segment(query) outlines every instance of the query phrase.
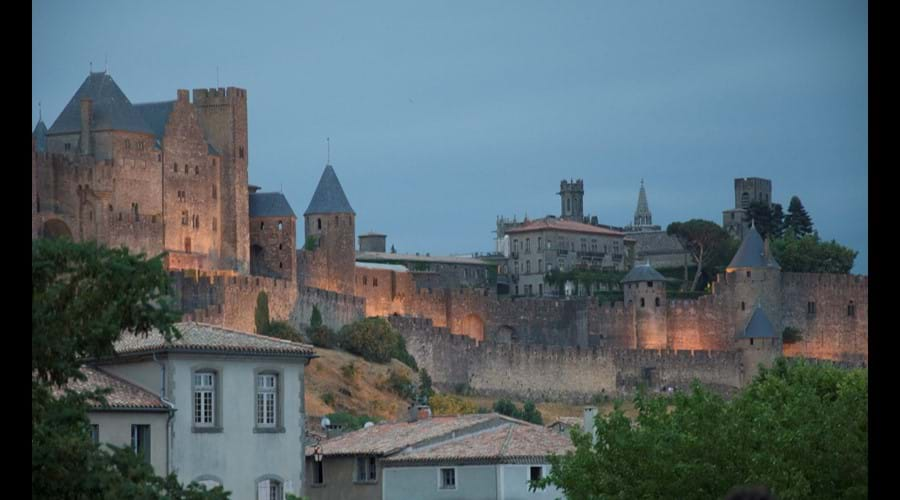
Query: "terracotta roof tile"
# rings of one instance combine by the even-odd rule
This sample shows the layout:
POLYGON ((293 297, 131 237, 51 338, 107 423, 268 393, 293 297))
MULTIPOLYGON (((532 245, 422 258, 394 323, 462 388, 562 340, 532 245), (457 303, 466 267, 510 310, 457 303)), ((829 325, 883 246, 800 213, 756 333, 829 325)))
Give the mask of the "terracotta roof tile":
MULTIPOLYGON (((66 387, 77 392, 85 392, 100 389, 111 389, 110 393, 106 395, 107 405, 103 406, 97 403, 91 403, 92 408, 103 409, 164 411, 169 408, 158 396, 121 378, 96 368, 84 366, 80 372, 86 376, 84 381, 71 380, 66 387)), ((59 390, 55 392, 58 396, 63 391, 59 390)))
POLYGON ((183 337, 167 344, 162 335, 156 330, 151 331, 146 337, 125 332, 114 346, 117 354, 124 354, 178 350, 188 350, 202 352, 224 352, 298 355, 303 356, 315 356, 313 347, 309 345, 250 333, 227 329, 218 326, 193 322, 176 323, 176 327, 181 333, 183 337))
POLYGON ((575 450, 569 437, 541 426, 527 423, 508 422, 500 426, 434 445, 403 452, 386 459, 385 465, 396 466, 407 464, 441 463, 450 462, 459 464, 472 463, 539 463, 544 461, 547 456, 562 454, 575 450))
MULTIPOLYGON (((328 456, 353 455, 388 455, 413 445, 469 428, 481 425, 489 425, 492 420, 501 421, 507 417, 492 413, 457 416, 438 416, 413 422, 383 423, 338 436, 320 443, 323 455, 328 456)), ((313 447, 308 447, 305 453, 309 456, 313 454, 313 447)))
POLYGON ((585 233, 609 236, 626 236, 623 232, 573 221, 549 217, 534 220, 510 229, 505 232, 508 234, 514 234, 533 231, 546 230, 553 230, 570 232, 585 233))

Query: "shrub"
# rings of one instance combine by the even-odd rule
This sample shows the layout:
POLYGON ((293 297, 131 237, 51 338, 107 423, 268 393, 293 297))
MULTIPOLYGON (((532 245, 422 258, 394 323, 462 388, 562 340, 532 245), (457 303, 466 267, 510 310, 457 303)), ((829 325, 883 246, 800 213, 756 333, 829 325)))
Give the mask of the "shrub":
POLYGON ((533 402, 529 401, 525 402, 523 410, 519 410, 517 406, 509 400, 502 399, 495 402, 494 407, 494 411, 501 414, 536 424, 543 424, 543 419, 541 414, 533 402))
POLYGON ((257 304, 255 312, 255 319, 256 333, 263 334, 267 329, 269 325, 269 311, 267 294, 264 290, 258 293, 257 304))
POLYGON ((324 394, 323 394, 321 398, 324 403, 329 406, 333 405, 335 401, 335 397, 333 393, 329 392, 324 394))
POLYGON ((525 401, 523 409, 521 415, 521 419, 535 424, 543 425, 544 421, 540 412, 536 407, 534 403, 530 401, 525 401))
POLYGON ((786 327, 783 331, 783 343, 793 343, 802 340, 801 330, 791 327, 786 327))
POLYGON ((311 313, 310 324, 310 329, 314 329, 322 326, 323 324, 321 313, 315 304, 311 313))
POLYGON ((331 425, 339 425, 346 431, 351 431, 363 428, 364 424, 370 421, 376 423, 380 420, 371 416, 363 414, 359 415, 355 415, 345 412, 337 412, 326 415, 330 421, 331 425))
POLYGON ((456 395, 450 394, 435 394, 430 398, 429 403, 434 415, 456 415, 477 413, 479 410, 474 403, 467 401, 456 395))
POLYGON ((315 235, 310 235, 306 237, 304 249, 308 251, 314 251, 318 246, 318 239, 315 235))
POLYGON ((418 370, 414 358, 406 351, 405 340, 391 326, 384 318, 370 317, 344 327, 339 335, 340 346, 349 352, 358 355, 371 362, 382 363, 388 363, 391 358, 395 358, 414 369, 418 370))
POLYGON ((289 323, 285 321, 272 321, 262 334, 268 336, 296 342, 302 342, 303 340, 299 332, 289 323))
POLYGON ((341 370, 343 376, 350 381, 354 381, 358 372, 355 362, 350 362, 342 367, 341 370))
POLYGON ((415 396, 415 390, 414 386, 409 378, 395 370, 391 370, 390 374, 386 382, 387 389, 405 399, 413 399, 415 396))
POLYGON ((434 395, 434 391, 432 385, 432 380, 427 371, 423 367, 423 369, 419 371, 419 377, 420 381, 419 388, 419 395, 430 400, 434 395))
POLYGON ((320 326, 316 328, 311 328, 307 330, 307 334, 309 337, 311 343, 315 346, 330 349, 337 345, 337 340, 333 331, 325 326, 320 326))

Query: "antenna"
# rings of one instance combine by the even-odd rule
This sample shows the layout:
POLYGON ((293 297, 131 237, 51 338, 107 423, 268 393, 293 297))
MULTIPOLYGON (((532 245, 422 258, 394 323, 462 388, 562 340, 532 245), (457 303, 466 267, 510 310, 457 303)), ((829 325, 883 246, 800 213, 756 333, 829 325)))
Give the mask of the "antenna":
POLYGON ((326 138, 327 148, 327 160, 326 165, 330 165, 330 138, 328 137, 326 138))
POLYGON ((217 64, 216 69, 216 88, 220 87, 219 86, 219 67, 217 64))
POLYGON ((42 116, 41 101, 38 101, 39 115, 39 121, 42 121, 42 116))
POLYGON ((105 54, 104 59, 104 73, 108 73, 108 54, 105 54))

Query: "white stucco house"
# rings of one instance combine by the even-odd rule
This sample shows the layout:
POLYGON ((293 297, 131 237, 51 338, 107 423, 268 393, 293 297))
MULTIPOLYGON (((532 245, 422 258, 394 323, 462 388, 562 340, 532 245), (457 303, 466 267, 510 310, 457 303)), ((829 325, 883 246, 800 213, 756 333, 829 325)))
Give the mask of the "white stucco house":
POLYGON ((299 494, 303 481, 305 420, 304 401, 304 369, 315 355, 312 346, 198 323, 178 323, 182 338, 167 344, 156 330, 145 337, 124 333, 115 346, 115 357, 89 360, 83 371, 89 379, 78 384, 85 389, 107 387, 112 389, 107 406, 94 408, 88 413, 96 440, 117 445, 129 444, 149 461, 160 476, 173 471, 184 484, 195 481, 211 486, 222 485, 235 499, 282 500, 288 493, 299 494))

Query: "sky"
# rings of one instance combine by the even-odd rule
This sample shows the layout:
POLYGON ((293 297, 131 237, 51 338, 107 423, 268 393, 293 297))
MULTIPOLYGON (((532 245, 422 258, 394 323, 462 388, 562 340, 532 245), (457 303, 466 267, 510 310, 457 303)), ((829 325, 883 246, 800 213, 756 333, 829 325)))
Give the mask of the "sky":
POLYGON ((773 180, 773 200, 786 208, 792 195, 799 196, 823 239, 832 239, 859 251, 853 273, 868 273, 868 3, 848 0, 760 1, 482 1, 288 2, 62 1, 32 0, 32 130, 38 119, 38 101, 48 128, 89 73, 106 69, 133 103, 176 99, 176 89, 235 86, 248 89, 249 179, 265 191, 282 191, 298 215, 304 213, 327 160, 326 138, 330 138, 331 162, 357 215, 357 233, 384 232, 398 252, 442 255, 492 251, 497 216, 535 218, 560 213, 559 184, 562 179, 584 179, 584 211, 618 227, 632 221, 642 178, 655 225, 697 218, 722 223, 722 211, 734 207, 734 178, 761 177, 773 180))

